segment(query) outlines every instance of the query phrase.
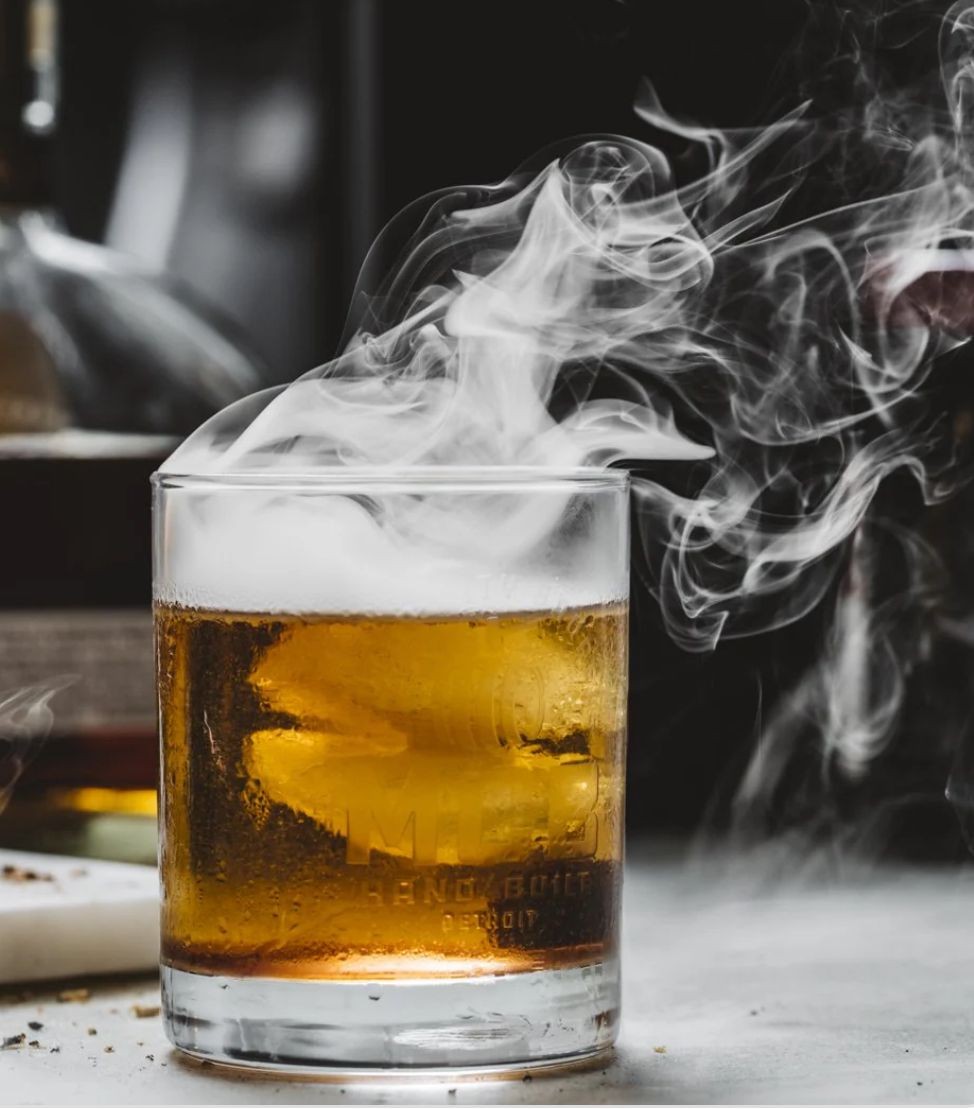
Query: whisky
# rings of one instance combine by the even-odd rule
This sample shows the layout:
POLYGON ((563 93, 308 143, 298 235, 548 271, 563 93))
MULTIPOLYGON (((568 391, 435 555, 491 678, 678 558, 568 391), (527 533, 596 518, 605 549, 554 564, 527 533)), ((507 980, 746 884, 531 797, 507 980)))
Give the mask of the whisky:
POLYGON ((157 604, 156 625, 164 772, 162 793, 163 961, 174 968, 205 974, 327 979, 464 977, 597 964, 616 951, 621 870, 627 608, 618 603, 552 612, 425 616, 308 616, 220 612, 157 604))

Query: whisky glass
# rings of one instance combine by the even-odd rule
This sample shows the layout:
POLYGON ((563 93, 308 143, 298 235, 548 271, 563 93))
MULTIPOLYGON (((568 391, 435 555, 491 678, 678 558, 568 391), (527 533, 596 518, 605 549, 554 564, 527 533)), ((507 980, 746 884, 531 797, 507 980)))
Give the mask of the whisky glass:
POLYGON ((162 985, 166 1031, 177 1048, 206 1059, 269 1068, 355 1072, 473 1068, 503 1071, 599 1057, 617 1036, 628 623, 628 477, 621 470, 441 469, 424 471, 330 471, 320 476, 156 474, 154 484, 154 588, 161 742, 162 985))

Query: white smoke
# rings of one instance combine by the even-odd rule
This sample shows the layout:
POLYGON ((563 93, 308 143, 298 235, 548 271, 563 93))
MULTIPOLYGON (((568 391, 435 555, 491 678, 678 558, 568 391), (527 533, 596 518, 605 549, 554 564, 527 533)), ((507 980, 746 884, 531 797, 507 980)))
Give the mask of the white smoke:
POLYGON ((54 720, 50 702, 55 695, 75 681, 75 677, 56 677, 47 682, 0 691, 0 815, 7 806, 15 786, 27 767, 40 751, 51 730, 54 720))
MULTIPOLYGON (((845 563, 850 545, 880 487, 896 470, 911 473, 929 502, 952 489, 950 447, 923 397, 935 357, 961 342, 949 304, 930 302, 930 280, 956 264, 974 235, 974 174, 971 163, 974 9, 959 3, 943 18, 943 103, 918 104, 880 89, 836 120, 822 120, 807 103, 762 130, 723 132, 677 122, 647 88, 637 108, 645 123, 705 162, 703 172, 679 181, 660 148, 631 138, 600 137, 579 143, 532 176, 522 174, 495 188, 440 195, 340 357, 295 381, 233 405, 207 423, 168 459, 165 473, 306 480, 325 472, 376 475, 454 467, 555 472, 623 464, 633 469, 645 571, 671 637, 691 651, 795 621, 819 603, 845 563)), ((255 540, 252 509, 200 512, 198 538, 175 577, 196 578, 195 589, 171 587, 168 598, 219 601, 222 575, 242 545, 250 559, 283 557, 294 582, 303 581, 295 546, 320 552, 345 535, 343 573, 360 576, 358 599, 387 592, 390 565, 420 592, 475 552, 500 563, 536 547, 557 525, 562 504, 490 497, 440 504, 405 496, 393 513, 375 514, 350 497, 312 542, 300 541, 302 521, 264 515, 255 540)), ((814 688, 827 697, 825 746, 855 775, 882 746, 899 689, 895 658, 870 661, 876 617, 855 580, 839 614, 814 688), (869 682, 891 668, 893 676, 877 690, 869 682)), ((757 764, 743 787, 753 797, 757 764)))

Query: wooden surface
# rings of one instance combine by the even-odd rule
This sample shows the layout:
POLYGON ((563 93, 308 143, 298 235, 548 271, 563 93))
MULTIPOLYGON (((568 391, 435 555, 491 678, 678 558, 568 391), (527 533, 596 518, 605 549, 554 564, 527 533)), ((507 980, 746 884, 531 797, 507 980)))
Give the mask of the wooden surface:
POLYGON ((970 870, 865 870, 809 877, 796 859, 767 855, 704 863, 636 851, 630 863, 626 898, 625 1017, 615 1060, 603 1070, 516 1082, 322 1083, 228 1075, 215 1068, 184 1061, 167 1046, 152 1008, 159 999, 153 978, 74 980, 21 998, 12 987, 0 988, 0 1037, 26 1035, 23 1045, 0 1050, 0 1105, 293 1103, 385 1104, 564 1103, 971 1103, 974 1099, 974 873, 970 870), (88 1000, 57 1001, 56 992, 65 985, 89 987, 88 1000))

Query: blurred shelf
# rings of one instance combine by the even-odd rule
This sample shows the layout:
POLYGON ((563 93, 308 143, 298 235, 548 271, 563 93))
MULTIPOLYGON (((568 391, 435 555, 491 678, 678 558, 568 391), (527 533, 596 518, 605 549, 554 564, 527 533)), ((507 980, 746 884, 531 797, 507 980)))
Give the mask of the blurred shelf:
POLYGON ((157 832, 154 791, 132 790, 85 790, 57 791, 43 800, 16 799, 0 817, 0 847, 115 861, 155 864, 157 855, 157 832))

